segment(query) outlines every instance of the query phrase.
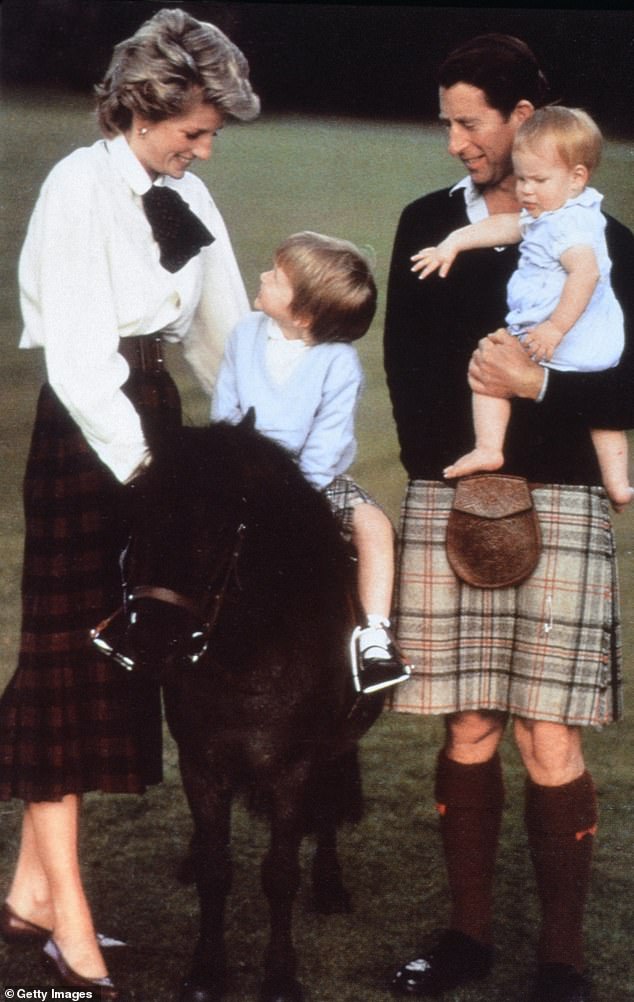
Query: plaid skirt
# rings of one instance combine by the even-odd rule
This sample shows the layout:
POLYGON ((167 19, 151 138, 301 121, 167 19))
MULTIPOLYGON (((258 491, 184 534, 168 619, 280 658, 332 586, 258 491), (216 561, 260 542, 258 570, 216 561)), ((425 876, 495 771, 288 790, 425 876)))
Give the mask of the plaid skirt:
MULTIPOLYGON (((122 591, 119 557, 128 537, 125 522, 125 490, 98 458, 48 384, 40 394, 24 482, 25 540, 22 587, 22 631, 18 667, 0 699, 0 800, 17 797, 27 801, 50 801, 92 790, 117 793, 138 793, 162 778, 162 725, 159 687, 128 672, 101 656, 90 640, 89 629, 121 605, 122 591)), ((145 421, 180 422, 180 401, 176 387, 167 373, 149 374, 134 370, 124 389, 145 421)))
POLYGON ((617 720, 622 714, 621 654, 617 566, 607 499, 601 487, 549 486, 532 491, 542 533, 542 553, 534 573, 520 586, 496 590, 475 589, 458 581, 446 560, 445 541, 447 520, 455 490, 437 482, 412 481, 402 505, 395 624, 399 643, 416 666, 411 681, 393 691, 392 709, 427 714, 441 714, 473 710, 499 710, 525 718, 577 725, 601 725, 617 720))
POLYGON ((357 505, 366 503, 383 510, 381 505, 366 491, 357 484, 351 477, 344 475, 338 475, 323 490, 339 524, 341 533, 346 542, 350 542, 352 538, 352 530, 354 509, 357 505))

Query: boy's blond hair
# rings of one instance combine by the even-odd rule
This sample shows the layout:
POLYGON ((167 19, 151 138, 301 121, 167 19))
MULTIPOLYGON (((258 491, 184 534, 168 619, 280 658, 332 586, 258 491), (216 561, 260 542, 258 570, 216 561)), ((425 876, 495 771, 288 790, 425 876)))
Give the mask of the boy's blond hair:
POLYGON ((517 131, 514 142, 514 149, 525 147, 532 148, 543 140, 552 140, 560 158, 567 167, 572 168, 579 164, 587 168, 590 174, 596 169, 601 159, 602 137, 600 130, 591 117, 584 110, 554 105, 537 109, 531 117, 524 121, 517 131))
POLYGON ((376 309, 377 289, 369 262, 363 253, 351 242, 309 231, 304 231, 292 235, 282 242, 275 252, 275 262, 286 274, 293 288, 293 298, 290 308, 296 318, 308 321, 311 335, 315 342, 339 341, 350 342, 363 336, 370 326, 376 309))

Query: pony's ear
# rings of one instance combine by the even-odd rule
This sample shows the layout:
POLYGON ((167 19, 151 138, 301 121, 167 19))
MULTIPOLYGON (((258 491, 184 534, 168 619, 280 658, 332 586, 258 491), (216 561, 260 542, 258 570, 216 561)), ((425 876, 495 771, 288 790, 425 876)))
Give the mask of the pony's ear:
POLYGON ((244 417, 240 423, 240 427, 244 428, 251 431, 255 429, 256 423, 256 414, 255 409, 252 405, 247 411, 244 417))

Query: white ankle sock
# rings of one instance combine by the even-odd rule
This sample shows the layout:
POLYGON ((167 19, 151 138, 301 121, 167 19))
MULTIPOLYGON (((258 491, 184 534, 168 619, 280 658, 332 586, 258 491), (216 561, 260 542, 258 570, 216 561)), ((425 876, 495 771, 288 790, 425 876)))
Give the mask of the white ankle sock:
POLYGON ((368 626, 374 628, 389 628, 391 624, 390 619, 379 614, 367 614, 366 618, 368 626))

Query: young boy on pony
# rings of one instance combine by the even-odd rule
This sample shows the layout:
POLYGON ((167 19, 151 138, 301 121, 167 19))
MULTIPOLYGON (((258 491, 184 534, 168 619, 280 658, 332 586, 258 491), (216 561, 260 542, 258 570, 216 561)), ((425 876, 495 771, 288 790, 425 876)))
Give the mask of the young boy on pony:
POLYGON ((256 310, 238 324, 230 336, 218 377, 212 408, 212 419, 237 423, 254 407, 257 430, 291 450, 307 480, 324 493, 340 523, 343 535, 352 541, 357 552, 359 599, 368 621, 353 631, 351 650, 355 685, 360 692, 373 692, 405 680, 410 673, 389 631, 394 573, 394 534, 390 521, 374 499, 346 474, 356 453, 354 417, 364 378, 358 355, 351 343, 366 334, 376 310, 376 286, 368 261, 352 243, 311 232, 302 232, 288 237, 275 251, 273 269, 262 273, 254 305, 256 310))

